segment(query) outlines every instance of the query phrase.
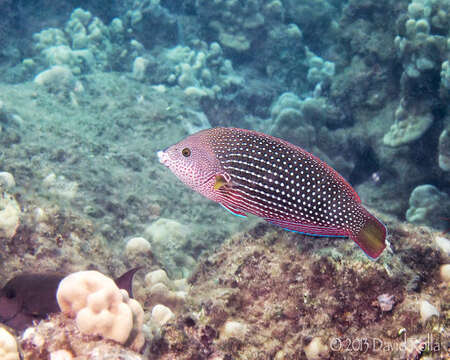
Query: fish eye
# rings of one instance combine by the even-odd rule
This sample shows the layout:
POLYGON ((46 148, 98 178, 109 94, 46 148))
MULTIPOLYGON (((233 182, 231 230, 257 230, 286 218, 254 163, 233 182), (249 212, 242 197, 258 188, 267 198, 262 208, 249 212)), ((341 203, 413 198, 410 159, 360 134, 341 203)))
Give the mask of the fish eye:
POLYGON ((11 299, 12 299, 16 297, 16 294, 14 290, 12 289, 8 289, 6 292, 6 298, 11 299))
POLYGON ((182 151, 182 155, 185 157, 189 157, 191 154, 191 150, 188 148, 184 148, 182 151))

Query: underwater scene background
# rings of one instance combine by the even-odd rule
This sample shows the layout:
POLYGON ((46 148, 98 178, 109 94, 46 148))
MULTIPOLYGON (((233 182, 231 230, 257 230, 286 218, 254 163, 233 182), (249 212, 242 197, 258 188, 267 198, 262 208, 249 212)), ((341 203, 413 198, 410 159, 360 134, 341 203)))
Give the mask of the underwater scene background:
POLYGON ((0 0, 0 289, 0 359, 310 359, 449 359, 450 355, 450 0, 151 0, 96 1, 0 0), (252 129, 281 138, 309 151, 333 167, 354 187, 366 207, 387 226, 389 246, 377 261, 372 261, 349 239, 308 236, 285 231, 253 216, 243 219, 230 215, 223 208, 188 188, 158 161, 157 152, 200 130, 219 126, 252 129))

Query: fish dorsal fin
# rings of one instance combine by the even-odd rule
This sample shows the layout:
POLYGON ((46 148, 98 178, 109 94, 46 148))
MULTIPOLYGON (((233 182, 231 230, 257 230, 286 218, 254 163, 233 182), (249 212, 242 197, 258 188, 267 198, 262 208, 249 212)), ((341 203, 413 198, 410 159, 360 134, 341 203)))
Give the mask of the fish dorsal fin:
POLYGON ((228 211, 234 215, 240 217, 247 217, 247 215, 243 212, 232 207, 228 205, 225 205, 221 203, 220 205, 221 205, 228 211))
POLYGON ((114 280, 119 289, 123 289, 126 290, 129 295, 130 298, 134 298, 132 288, 133 278, 136 272, 143 268, 144 267, 140 266, 132 269, 123 274, 118 278, 114 280))

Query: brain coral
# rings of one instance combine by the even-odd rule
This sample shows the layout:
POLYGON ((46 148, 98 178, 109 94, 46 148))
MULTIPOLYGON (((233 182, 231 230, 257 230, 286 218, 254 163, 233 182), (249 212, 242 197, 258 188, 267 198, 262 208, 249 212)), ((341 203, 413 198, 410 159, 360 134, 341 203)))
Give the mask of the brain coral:
POLYGON ((12 335, 4 328, 0 327, 0 359, 5 360, 20 360, 17 343, 13 335, 12 335))
POLYGON ((113 280, 96 271, 81 271, 69 275, 62 280, 57 291, 57 300, 62 312, 71 317, 75 317, 76 323, 80 331, 84 334, 99 335, 105 338, 113 340, 123 344, 130 343, 133 349, 140 350, 145 342, 142 332, 143 312, 142 308, 137 301, 130 299, 125 291, 119 289, 113 280))

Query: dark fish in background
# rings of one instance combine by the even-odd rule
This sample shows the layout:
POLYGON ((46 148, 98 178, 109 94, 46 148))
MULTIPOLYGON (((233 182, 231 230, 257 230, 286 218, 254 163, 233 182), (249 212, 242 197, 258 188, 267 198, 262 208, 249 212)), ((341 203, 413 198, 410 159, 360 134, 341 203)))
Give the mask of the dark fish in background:
MULTIPOLYGON (((55 273, 28 273, 18 275, 11 279, 6 284, 0 291, 0 322, 18 331, 21 331, 30 326, 34 320, 38 320, 45 319, 48 314, 55 313, 60 311, 57 301, 56 296, 57 289, 60 282, 66 275, 55 273)), ((132 298, 132 283, 133 277, 140 267, 130 270, 115 280, 118 287, 127 291, 132 298)))
POLYGON ((31 325, 33 320, 45 318, 50 313, 58 312, 59 308, 56 298, 56 291, 58 286, 64 275, 58 274, 21 274, 8 281, 6 285, 0 291, 0 322, 18 331, 24 330, 27 326, 31 325))
POLYGON ((376 258, 385 250, 386 227, 364 208, 358 195, 346 180, 327 164, 303 149, 278 138, 254 131, 235 128, 212 128, 194 134, 163 151, 158 152, 159 161, 168 167, 184 183, 208 198, 219 203, 235 215, 244 217, 249 213, 259 216, 271 223, 285 229, 315 236, 330 236, 349 237, 356 242, 369 257, 376 258))

